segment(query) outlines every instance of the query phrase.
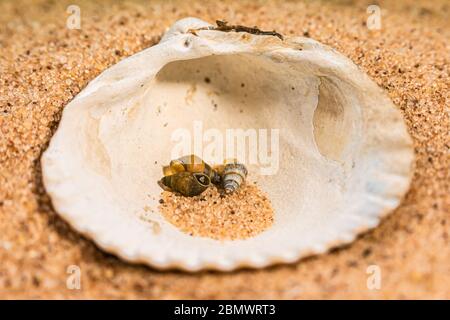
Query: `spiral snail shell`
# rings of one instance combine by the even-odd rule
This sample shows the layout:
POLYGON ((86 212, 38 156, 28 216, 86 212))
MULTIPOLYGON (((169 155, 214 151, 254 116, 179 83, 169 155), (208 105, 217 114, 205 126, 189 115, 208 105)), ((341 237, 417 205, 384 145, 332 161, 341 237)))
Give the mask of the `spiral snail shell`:
POLYGON ((213 171, 209 165, 204 162, 201 158, 192 154, 191 155, 187 155, 171 161, 168 166, 163 166, 163 172, 164 176, 158 183, 164 190, 181 193, 183 195, 192 197, 200 194, 208 188, 211 182, 213 174, 213 171))
POLYGON ((242 163, 234 162, 233 163, 229 163, 225 165, 223 172, 222 179, 222 186, 227 194, 231 193, 237 190, 241 186, 245 179, 248 173, 248 171, 242 163))

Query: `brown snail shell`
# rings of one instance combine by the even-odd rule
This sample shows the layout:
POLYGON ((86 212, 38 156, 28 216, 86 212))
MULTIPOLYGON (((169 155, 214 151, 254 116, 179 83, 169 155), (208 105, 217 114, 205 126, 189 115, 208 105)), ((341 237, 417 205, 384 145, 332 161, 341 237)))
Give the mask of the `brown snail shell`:
POLYGON ((209 176, 213 175, 211 167, 207 164, 199 157, 195 155, 191 154, 192 155, 187 155, 171 161, 169 165, 163 167, 163 172, 164 176, 169 176, 184 171, 194 173, 204 173, 209 176))
POLYGON ((195 196, 200 194, 208 188, 212 180, 217 181, 217 175, 208 164, 207 164, 198 156, 191 154, 192 155, 187 155, 171 161, 169 165, 163 167, 163 171, 164 177, 158 182, 161 187, 166 190, 180 193, 185 196, 195 196))
POLYGON ((211 182, 209 176, 203 173, 195 172, 195 173, 183 171, 169 176, 164 176, 159 182, 160 186, 164 189, 169 191, 178 192, 185 196, 189 196, 190 197, 198 195, 205 191, 209 187, 211 182))

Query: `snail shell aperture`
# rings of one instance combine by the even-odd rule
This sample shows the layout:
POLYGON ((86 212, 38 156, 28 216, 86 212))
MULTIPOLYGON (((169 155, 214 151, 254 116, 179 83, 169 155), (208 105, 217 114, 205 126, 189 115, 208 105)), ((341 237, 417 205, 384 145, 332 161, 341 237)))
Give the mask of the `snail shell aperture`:
POLYGON ((193 173, 184 171, 185 172, 179 172, 175 174, 168 176, 163 177, 161 180, 162 185, 170 189, 170 191, 175 191, 181 193, 182 195, 192 197, 200 194, 207 189, 210 185, 210 178, 207 174, 197 172, 193 173))

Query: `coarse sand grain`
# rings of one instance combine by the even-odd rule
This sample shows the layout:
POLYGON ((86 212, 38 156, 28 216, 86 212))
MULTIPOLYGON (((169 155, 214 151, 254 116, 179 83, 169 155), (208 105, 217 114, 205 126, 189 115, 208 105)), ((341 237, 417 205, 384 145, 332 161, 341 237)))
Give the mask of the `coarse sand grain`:
POLYGON ((162 215, 171 223, 184 232, 194 236, 207 237, 218 240, 227 240, 244 239, 252 237, 260 233, 268 228, 272 225, 274 218, 274 212, 269 199, 266 194, 261 191, 256 184, 250 183, 246 183, 236 191, 230 194, 225 194, 215 186, 210 187, 206 191, 199 195, 194 197, 185 197, 179 194, 167 191, 162 192, 159 209, 162 215))

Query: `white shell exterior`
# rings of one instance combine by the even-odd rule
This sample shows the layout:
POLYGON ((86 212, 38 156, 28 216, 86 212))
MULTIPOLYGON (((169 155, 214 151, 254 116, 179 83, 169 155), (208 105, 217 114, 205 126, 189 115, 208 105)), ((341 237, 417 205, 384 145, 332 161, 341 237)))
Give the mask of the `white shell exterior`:
POLYGON ((362 231, 377 226, 381 218, 396 207, 409 187, 412 170, 413 152, 410 139, 400 113, 376 85, 348 59, 326 46, 307 38, 289 38, 282 41, 276 37, 206 30, 191 34, 188 30, 210 25, 198 19, 188 18, 177 21, 159 43, 112 66, 95 79, 66 106, 59 127, 42 159, 44 184, 57 212, 77 230, 93 240, 100 247, 128 261, 143 263, 160 269, 177 268, 192 271, 211 269, 226 271, 245 266, 259 268, 278 263, 294 262, 307 255, 322 253, 334 246, 351 242, 362 231), (220 241, 187 235, 168 223, 157 211, 160 188, 155 182, 161 177, 161 165, 170 161, 171 133, 179 127, 191 129, 194 120, 202 120, 206 128, 280 128, 280 169, 277 175, 257 177, 258 185, 268 193, 275 210, 275 224, 270 228, 252 239, 233 241, 220 241), (152 225, 143 221, 139 216, 146 206, 155 211, 147 216, 161 226, 160 232, 152 232, 152 225), (211 94, 220 106, 215 112, 211 106, 211 94), (205 74, 212 79, 210 85, 203 82, 205 74))

